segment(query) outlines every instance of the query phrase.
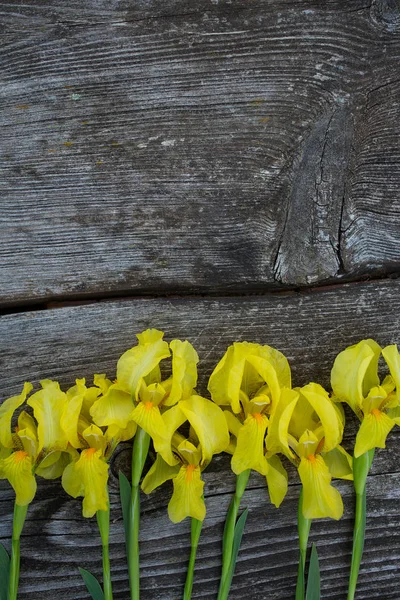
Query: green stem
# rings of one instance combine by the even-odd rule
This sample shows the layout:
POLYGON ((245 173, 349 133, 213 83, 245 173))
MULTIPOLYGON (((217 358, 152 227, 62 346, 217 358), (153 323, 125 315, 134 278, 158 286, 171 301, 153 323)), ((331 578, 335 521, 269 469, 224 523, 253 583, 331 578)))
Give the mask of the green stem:
POLYGON ((218 596, 217 600, 224 600, 228 597, 229 587, 228 583, 232 558, 235 527, 242 497, 246 488, 249 478, 251 470, 249 469, 239 474, 236 479, 236 485, 235 494, 231 501, 229 509, 226 518, 223 536, 222 563, 222 569, 218 596))
POLYGON ((9 577, 8 600, 16 600, 17 596, 19 580, 20 566, 20 538, 29 505, 19 506, 15 502, 14 509, 12 541, 9 577))
POLYGON ((103 588, 105 600, 113 600, 111 576, 109 554, 109 541, 110 519, 110 507, 108 503, 108 509, 105 511, 97 511, 96 515, 102 543, 102 553, 103 575, 103 588))
POLYGON ((198 544, 202 528, 203 522, 196 519, 192 518, 191 523, 191 550, 185 585, 183 597, 183 600, 191 600, 192 591, 194 574, 194 570, 197 552, 198 544))
POLYGON ((139 485, 145 462, 147 457, 150 441, 150 436, 142 429, 138 427, 136 434, 134 438, 132 456, 132 490, 130 512, 130 525, 129 538, 127 541, 129 578, 130 586, 131 600, 139 600, 140 594, 139 579, 140 575, 139 564, 139 532, 140 510, 140 489, 139 485))
POLYGON ((299 546, 300 554, 298 572, 295 600, 304 600, 305 596, 305 567, 309 534, 312 521, 311 519, 306 519, 303 514, 303 489, 302 487, 299 499, 298 508, 298 524, 299 546))
POLYGON ((353 462, 354 486, 356 497, 356 502, 353 538, 352 558, 348 594, 347 600, 354 600, 359 571, 364 547, 366 520, 366 484, 367 476, 372 464, 374 456, 374 449, 373 449, 354 459, 353 462))

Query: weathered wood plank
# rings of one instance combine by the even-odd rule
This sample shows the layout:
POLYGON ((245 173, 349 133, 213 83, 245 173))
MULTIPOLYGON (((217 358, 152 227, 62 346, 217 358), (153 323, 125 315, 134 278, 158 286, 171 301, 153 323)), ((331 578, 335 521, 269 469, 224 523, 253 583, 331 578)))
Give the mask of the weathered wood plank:
MULTIPOLYGON (((187 338, 195 344, 201 357, 199 391, 205 392, 206 379, 229 343, 245 339, 273 345, 286 353, 292 364, 294 384, 300 385, 314 379, 328 386, 330 366, 337 352, 364 337, 372 336, 383 345, 399 341, 400 280, 349 285, 326 291, 212 299, 126 300, 4 316, 0 320, 0 364, 2 375, 2 398, 16 392, 25 378, 35 381, 45 377, 59 378, 64 385, 72 384, 74 378, 100 371, 114 376, 117 357, 133 343, 134 333, 150 325, 164 329, 168 339, 175 337, 187 338)), ((32 507, 23 538, 24 557, 20 599, 25 600, 33 596, 49 600, 57 593, 65 600, 88 598, 75 571, 78 564, 101 574, 100 550, 95 522, 80 518, 80 503, 67 497, 56 482, 40 481, 38 497, 32 507)), ((290 599, 294 594, 297 555, 296 542, 296 504, 299 491, 295 475, 291 469, 291 485, 287 500, 278 512, 269 505, 261 476, 253 474, 245 502, 250 512, 231 599, 250 598, 290 599)), ((400 595, 400 582, 397 575, 400 556, 398 503, 400 495, 399 474, 400 431, 396 429, 390 436, 387 450, 378 452, 369 482, 368 529, 364 567, 361 573, 358 598, 362 600, 397 599, 400 595)), ((166 487, 143 499, 142 556, 143 599, 175 600, 181 596, 187 558, 189 523, 173 526, 168 520, 166 510, 170 489, 166 487)), ((205 473, 208 513, 201 542, 194 598, 215 598, 219 573, 221 533, 234 482, 228 468, 229 458, 220 456, 205 473)), ((324 598, 344 599, 350 559, 353 500, 350 482, 338 482, 338 487, 344 495, 346 511, 340 522, 323 521, 313 524, 312 539, 318 543, 323 574, 324 598)), ((126 600, 128 594, 121 521, 117 497, 117 476, 119 469, 126 470, 129 459, 129 444, 125 444, 113 459, 111 483, 114 523, 111 543, 116 599, 126 600)), ((12 494, 3 482, 0 497, 0 539, 7 544, 10 533, 12 494)), ((345 443, 350 450, 354 438, 355 422, 350 418, 345 443)))
POLYGON ((400 150, 399 143, 399 11, 389 0, 363 1, 228 0, 191 2, 78 1, 48 2, 0 3, 0 20, 3 26, 3 51, 1 57, 2 197, 0 253, 0 303, 5 304, 57 297, 132 292, 255 290, 283 284, 300 286, 329 279, 398 270, 400 150))

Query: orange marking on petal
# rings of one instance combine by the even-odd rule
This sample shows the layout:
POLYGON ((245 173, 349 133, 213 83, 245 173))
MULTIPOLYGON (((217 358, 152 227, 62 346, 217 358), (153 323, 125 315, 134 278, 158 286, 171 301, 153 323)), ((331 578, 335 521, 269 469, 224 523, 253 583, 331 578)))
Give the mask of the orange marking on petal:
POLYGON ((261 424, 263 420, 261 413, 253 413, 253 417, 256 419, 259 424, 261 424))
POLYGON ((382 414, 380 410, 374 408, 374 409, 371 410, 371 414, 373 414, 374 415, 376 419, 380 419, 382 414))
POLYGON ((314 454, 311 454, 307 456, 307 458, 310 462, 314 463, 316 462, 316 458, 314 454))
POLYGON ((191 481, 193 477, 193 473, 196 467, 192 464, 191 464, 187 466, 186 471, 186 481, 189 482, 191 481))
POLYGON ((86 457, 92 457, 97 450, 96 449, 91 447, 92 448, 87 449, 86 452, 86 457))
POLYGON ((153 403, 150 401, 149 401, 145 403, 145 409, 148 411, 152 410, 153 406, 153 403))
POLYGON ((23 461, 28 455, 28 453, 24 451, 18 451, 14 453, 13 457, 15 462, 18 463, 23 461))

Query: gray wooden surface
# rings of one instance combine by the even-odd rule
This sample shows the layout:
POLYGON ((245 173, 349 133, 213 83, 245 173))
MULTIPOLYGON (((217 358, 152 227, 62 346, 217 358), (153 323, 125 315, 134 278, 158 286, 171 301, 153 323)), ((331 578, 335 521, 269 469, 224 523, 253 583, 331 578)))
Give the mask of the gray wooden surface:
MULTIPOLYGON (((208 376, 229 343, 235 340, 248 340, 271 344, 286 353, 292 365, 295 386, 314 379, 328 386, 330 369, 335 355, 347 345, 369 335, 384 345, 399 340, 400 280, 376 283, 352 284, 331 290, 263 296, 210 299, 158 299, 118 301, 7 315, 0 320, 0 362, 4 396, 18 391, 22 376, 35 382, 42 378, 58 378, 65 385, 71 384, 77 376, 90 378, 97 370, 114 377, 117 357, 134 342, 134 333, 150 325, 163 328, 168 339, 178 336, 192 341, 201 356, 199 392, 205 393, 208 376)), ((32 506, 24 533, 21 598, 52 599, 57 592, 63 600, 87 598, 76 569, 79 564, 101 574, 100 550, 95 520, 82 520, 80 502, 68 498, 57 482, 51 483, 41 480, 38 495, 32 506)), ((293 599, 297 561, 296 510, 299 487, 296 474, 290 469, 291 484, 288 496, 279 511, 270 505, 262 477, 253 474, 243 502, 250 512, 231 595, 231 599, 293 599)), ((396 429, 389 437, 387 450, 378 452, 368 484, 368 526, 364 568, 360 576, 358 599, 399 599, 400 523, 400 432, 396 429)), ((166 485, 148 497, 144 497, 141 538, 143 599, 177 600, 181 597, 189 546, 189 521, 175 526, 168 521, 166 507, 172 488, 166 485)), ((219 574, 223 523, 234 485, 228 457, 219 456, 205 473, 207 516, 201 540, 193 598, 215 598, 219 574)), ((338 481, 337 486, 344 495, 345 515, 341 521, 322 520, 313 525, 311 539, 317 542, 320 553, 324 598, 344 599, 350 559, 353 510, 352 483, 338 481)), ((111 480, 113 520, 111 549, 116 598, 122 600, 129 598, 123 543, 123 529, 117 494, 117 473, 128 468, 131 447, 126 443, 113 459, 111 480)), ((0 497, 0 538, 7 546, 12 515, 12 494, 3 482, 0 497)), ((350 451, 354 440, 355 424, 350 415, 345 444, 350 451)))
MULTIPOLYGON (((22 381, 54 377, 67 387, 78 377, 104 371, 113 377, 118 356, 135 342, 134 334, 150 326, 165 329, 167 338, 189 338, 201 357, 199 391, 205 393, 207 378, 230 342, 243 339, 274 345, 288 355, 297 386, 314 379, 328 387, 331 364, 338 351, 366 336, 384 344, 399 342, 400 274, 400 0, 0 0, 0 334, 1 400, 19 391, 22 381)), ((80 503, 67 497, 58 484, 42 480, 24 531, 20 600, 88 599, 76 567, 80 565, 101 574, 100 545, 94 520, 82 520, 80 503)), ((297 565, 296 506, 300 486, 292 469, 288 496, 279 512, 269 504, 262 478, 253 473, 243 504, 251 509, 231 593, 232 600, 293 600, 297 565)), ((386 451, 378 451, 368 486, 368 524, 365 556, 356 597, 360 600, 400 600, 400 512, 400 433, 393 431, 386 451)), ((188 553, 189 523, 172 526, 165 510, 172 489, 167 485, 144 499, 141 538, 143 600, 177 600, 181 597, 188 553)), ((227 457, 221 456, 205 471, 207 516, 201 541, 193 598, 215 599, 220 567, 221 533, 234 482, 227 457)), ((324 598, 344 600, 350 561, 353 509, 351 483, 338 482, 346 507, 342 521, 316 521, 310 533, 320 552, 324 598)), ((112 463, 111 494, 113 522, 111 545, 115 600, 128 600, 123 530, 117 495, 117 473, 128 469, 130 445, 120 447, 112 463)), ((13 495, 6 483, 0 482, 0 540, 9 547, 13 495)), ((351 450, 356 426, 350 414, 345 446, 351 450)))
POLYGON ((40 301, 55 297, 134 293, 253 291, 286 284, 300 286, 325 281, 396 272, 399 268, 400 210, 398 194, 400 179, 400 16, 398 0, 204 0, 195 2, 171 0, 28 0, 23 3, 0 1, 2 32, 1 77, 1 193, 0 286, 2 304, 40 301))

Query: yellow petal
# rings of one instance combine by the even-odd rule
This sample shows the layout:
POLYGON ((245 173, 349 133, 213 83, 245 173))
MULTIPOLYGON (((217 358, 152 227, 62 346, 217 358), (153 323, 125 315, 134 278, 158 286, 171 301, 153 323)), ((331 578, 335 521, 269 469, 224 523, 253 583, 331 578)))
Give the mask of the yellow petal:
POLYGON ((169 344, 172 351, 172 387, 168 398, 165 402, 166 406, 174 404, 181 400, 185 400, 191 396, 197 384, 197 364, 199 360, 197 352, 188 341, 174 340, 169 344))
POLYGON ((94 374, 93 381, 95 386, 99 388, 100 392, 104 395, 106 394, 109 388, 112 384, 111 380, 107 379, 106 374, 94 374))
POLYGON ((273 365, 266 360, 260 357, 256 356, 249 356, 247 360, 254 368, 260 376, 262 380, 266 382, 270 391, 273 402, 278 403, 280 396, 280 387, 278 377, 273 365))
POLYGON ((187 466, 182 466, 173 480, 174 491, 168 506, 168 513, 170 520, 174 523, 178 523, 187 517, 191 517, 200 521, 204 520, 206 511, 203 496, 204 483, 201 479, 201 473, 200 468, 193 465, 187 466))
POLYGON ((163 445, 168 438, 168 433, 159 409, 158 406, 154 406, 151 402, 139 402, 135 409, 131 414, 131 419, 151 436, 155 445, 163 445))
POLYGON ((280 459, 276 454, 268 458, 267 457, 268 469, 266 475, 269 495, 271 503, 277 508, 279 507, 287 493, 288 487, 288 475, 280 459))
POLYGON ((331 484, 331 475, 327 466, 321 456, 310 455, 309 457, 302 458, 298 469, 301 481, 303 485, 303 514, 305 518, 310 519, 329 517, 335 519, 340 519, 343 513, 343 503, 339 492, 331 484))
POLYGON ((115 425, 110 425, 106 431, 105 436, 109 441, 113 440, 115 442, 122 442, 127 441, 133 438, 136 433, 137 429, 137 425, 134 421, 130 421, 126 428, 122 429, 115 425))
POLYGON ((255 413, 248 416, 240 430, 238 435, 236 448, 232 458, 231 465, 233 472, 237 475, 248 469, 253 469, 266 476, 268 468, 266 459, 264 455, 265 450, 264 445, 265 432, 268 425, 268 420, 266 416, 259 413, 255 413))
POLYGON ((105 395, 103 395, 94 402, 90 410, 94 423, 100 427, 106 427, 111 425, 115 425, 121 429, 125 429, 131 419, 131 414, 135 407, 131 398, 131 395, 120 389, 117 384, 113 384, 108 389, 105 395))
POLYGON ((131 394, 136 401, 140 385, 140 380, 150 374, 159 364, 161 360, 170 356, 168 343, 162 340, 163 332, 153 329, 151 329, 137 335, 140 344, 125 352, 120 358, 117 365, 117 377, 118 385, 125 391, 131 394))
POLYGON ((323 451, 328 452, 337 446, 341 442, 343 434, 343 423, 334 404, 330 399, 328 394, 323 387, 315 383, 311 383, 301 388, 300 393, 305 396, 317 415, 322 425, 324 433, 324 440, 323 451))
POLYGON ((400 404, 400 355, 396 344, 393 344, 384 348, 382 351, 382 354, 389 368, 392 377, 395 383, 397 395, 397 399, 400 404))
POLYGON ((93 424, 88 427, 82 432, 82 436, 85 440, 89 447, 94 448, 104 454, 107 444, 107 439, 103 432, 100 428, 93 424))
POLYGON ((272 414, 271 412, 266 441, 266 446, 269 454, 273 454, 279 452, 283 452, 286 456, 290 457, 294 456, 289 446, 288 442, 289 436, 288 437, 289 426, 294 411, 300 395, 294 390, 282 388, 279 402, 275 405, 272 414))
POLYGON ((60 423, 62 428, 65 433, 69 443, 75 448, 81 448, 81 442, 78 436, 78 423, 82 407, 85 394, 87 389, 84 383, 85 380, 80 380, 76 379, 76 385, 69 389, 66 394, 68 402, 62 414, 60 423))
POLYGON ((232 409, 234 413, 239 413, 241 409, 240 402, 240 391, 243 383, 245 388, 249 389, 255 387, 255 390, 263 384, 262 380, 253 367, 248 368, 245 381, 243 382, 246 358, 257 351, 258 345, 245 342, 237 342, 228 348, 225 354, 214 370, 209 380, 208 389, 211 395, 213 401, 220 405, 227 405, 231 404, 232 409))
POLYGON ((83 496, 83 516, 90 519, 97 511, 101 510, 105 511, 108 507, 108 495, 107 491, 108 471, 108 466, 101 457, 101 451, 94 448, 90 448, 82 451, 79 460, 68 465, 65 469, 62 478, 62 485, 65 491, 73 497, 83 496))
POLYGON ((225 409, 224 414, 227 424, 230 433, 232 433, 237 439, 241 426, 242 428, 242 424, 239 420, 232 412, 226 410, 225 409))
POLYGON ((35 418, 38 423, 38 435, 39 443, 38 452, 40 452, 43 448, 47 450, 62 450, 66 449, 68 442, 67 435, 61 426, 61 419, 68 402, 66 394, 60 390, 58 382, 47 380, 40 381, 43 389, 37 392, 30 397, 27 404, 33 408, 35 418))
POLYGON ((190 464, 196 466, 196 467, 200 465, 201 457, 201 452, 200 448, 196 448, 189 440, 185 439, 178 445, 177 450, 179 454, 182 458, 185 464, 190 464))
POLYGON ((283 353, 272 347, 265 345, 263 345, 258 348, 259 355, 270 363, 274 369, 277 377, 280 388, 291 388, 291 372, 289 364, 287 359, 283 353))
POLYGON ((20 506, 28 505, 33 499, 35 495, 37 486, 35 478, 32 471, 32 460, 26 451, 18 451, 13 453, 7 458, 0 462, 0 477, 8 479, 16 494, 16 504, 20 506))
POLYGON ((200 396, 194 395, 187 400, 179 402, 179 406, 182 411, 195 431, 201 445, 202 451, 202 464, 210 461, 213 455, 224 451, 229 444, 230 438, 226 420, 222 410, 215 403, 200 396))
POLYGON ((339 445, 332 450, 326 453, 322 453, 323 458, 325 462, 328 467, 332 477, 337 478, 348 480, 353 480, 352 461, 351 455, 347 453, 343 447, 339 445))
POLYGON ((50 454, 40 463, 36 469, 36 474, 46 479, 51 480, 59 478, 68 464, 74 459, 76 460, 80 457, 76 450, 71 448, 71 451, 61 452, 57 451, 50 454))
POLYGON ((14 412, 18 408, 24 403, 27 396, 33 387, 31 383, 26 382, 23 387, 21 394, 12 397, 4 401, 0 406, 0 445, 6 448, 13 448, 13 443, 11 427, 11 423, 14 412))
POLYGON ((386 437, 393 427, 395 423, 389 416, 377 409, 373 409, 371 413, 367 414, 362 422, 356 438, 354 453, 355 458, 360 456, 369 450, 376 447, 385 448, 386 437))
POLYGON ((37 455, 38 451, 38 447, 37 428, 36 424, 32 416, 25 411, 22 411, 18 417, 18 421, 17 434, 22 443, 24 450, 28 453, 31 458, 35 459, 37 455))
POLYGON ((141 487, 145 494, 150 494, 155 489, 161 485, 166 481, 174 478, 179 472, 180 468, 179 464, 172 466, 165 462, 161 456, 157 453, 156 459, 152 466, 144 478, 141 487))
POLYGON ((341 401, 347 402, 354 412, 359 415, 362 405, 362 401, 372 387, 379 385, 379 379, 377 371, 377 367, 381 349, 379 345, 372 339, 367 339, 347 348, 336 356, 331 373, 331 383, 332 389, 336 397, 341 401))
POLYGON ((158 437, 154 443, 155 450, 162 456, 165 462, 172 466, 177 464, 177 460, 173 454, 172 449, 172 438, 179 427, 186 421, 186 417, 180 408, 180 403, 170 408, 162 414, 162 418, 165 428, 165 435, 162 437, 158 437))

